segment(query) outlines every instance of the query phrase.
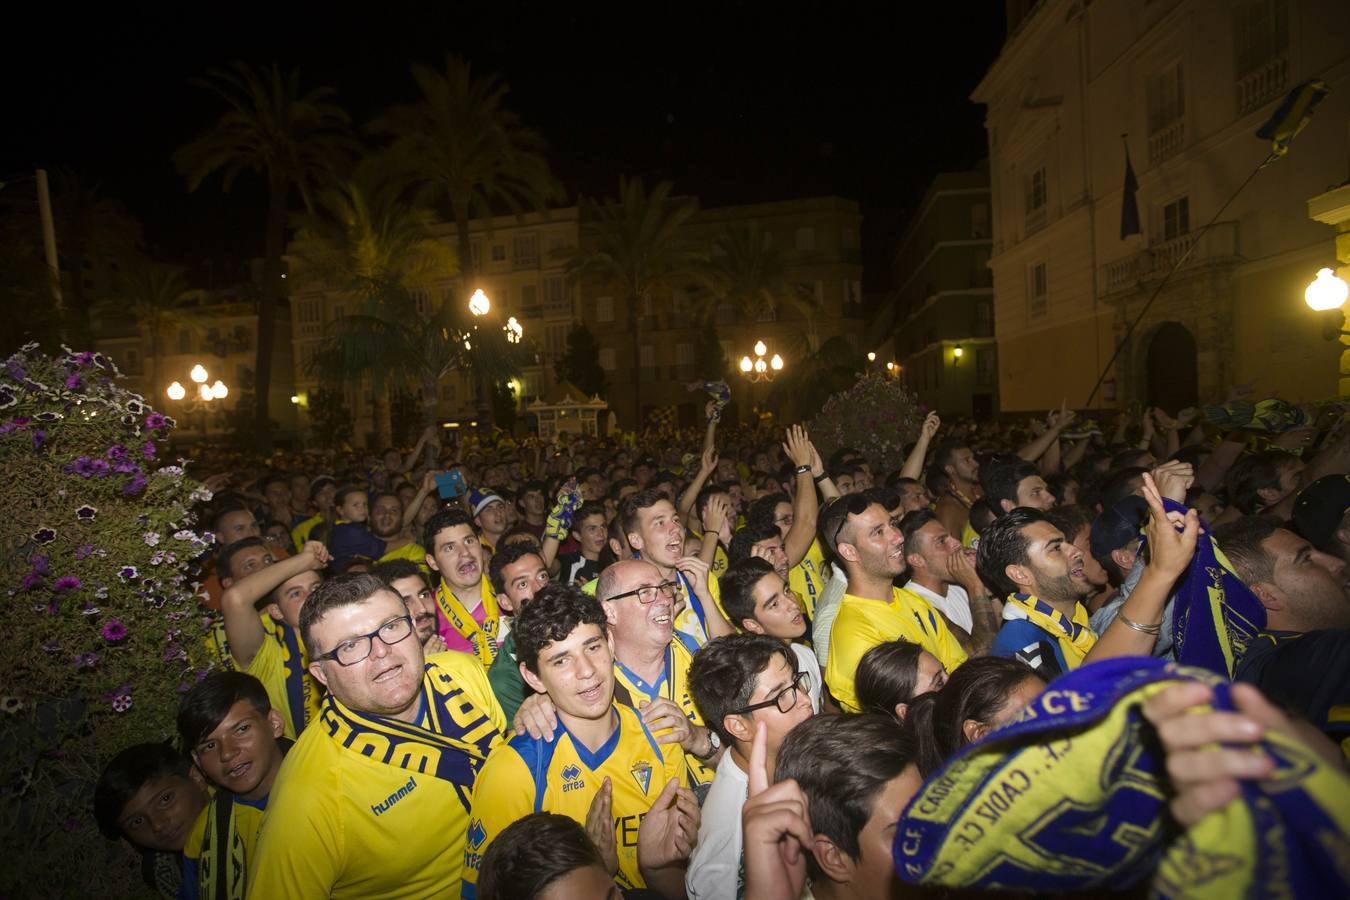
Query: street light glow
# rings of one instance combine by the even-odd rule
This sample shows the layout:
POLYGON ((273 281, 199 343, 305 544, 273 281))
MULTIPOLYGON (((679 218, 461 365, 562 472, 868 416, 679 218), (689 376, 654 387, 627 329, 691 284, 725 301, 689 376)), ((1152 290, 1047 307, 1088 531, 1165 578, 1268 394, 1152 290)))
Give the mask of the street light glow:
POLYGON ((764 342, 761 340, 756 342, 753 348, 754 353, 758 356, 762 356, 767 352, 767 348, 764 342))
POLYGON ((186 395, 186 391, 183 385, 179 381, 174 381, 167 389, 166 393, 169 398, 175 401, 180 401, 184 399, 186 395))
POLYGON ((1337 309, 1344 305, 1350 292, 1350 286, 1329 268, 1324 267, 1318 271, 1316 277, 1305 290, 1305 302, 1313 311, 1327 311, 1337 309))
POLYGON ((211 387, 205 384, 200 384, 198 387, 198 393, 200 401, 208 402, 214 399, 214 395, 211 387))
POLYGON ((772 369, 776 371, 781 371, 784 365, 783 359, 780 355, 774 354, 770 362, 772 369))
POLYGON ((221 380, 217 379, 211 387, 212 396, 216 399, 225 399, 229 393, 228 388, 221 380))
POLYGON ((747 373, 752 372, 753 364, 748 356, 743 356, 740 362, 739 366, 742 372, 747 373))
POLYGON ((490 310, 490 301, 488 297, 482 289, 477 289, 470 298, 469 303, 469 310, 475 316, 482 316, 487 314, 490 310))
POLYGON ((876 362, 876 352, 870 352, 866 355, 869 362, 876 362))
POLYGON ((207 381, 209 376, 207 370, 200 364, 196 364, 190 371, 190 377, 192 381, 198 384, 202 384, 207 381))

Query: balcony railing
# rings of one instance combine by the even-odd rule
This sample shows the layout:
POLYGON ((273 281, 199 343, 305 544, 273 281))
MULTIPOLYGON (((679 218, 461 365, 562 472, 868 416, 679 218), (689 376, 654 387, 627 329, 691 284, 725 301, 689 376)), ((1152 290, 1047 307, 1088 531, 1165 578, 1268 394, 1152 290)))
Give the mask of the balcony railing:
POLYGON ((1240 258, 1238 222, 1219 222, 1204 232, 1190 232, 1156 244, 1130 256, 1107 263, 1101 269, 1100 290, 1104 295, 1133 290, 1144 283, 1163 278, 1185 257, 1184 270, 1210 265, 1230 264, 1240 258))
POLYGON ((1033 234, 1043 228, 1047 224, 1048 215, 1046 206, 1043 205, 1027 212, 1025 218, 1025 229, 1027 235, 1033 234))
POLYGON ((1148 143, 1150 163, 1157 164, 1181 151, 1184 145, 1184 120, 1179 119, 1150 134, 1148 143))
POLYGON ((1278 96, 1285 90, 1288 74, 1288 62, 1286 57, 1282 55, 1272 59, 1236 81, 1236 100, 1237 112, 1240 116, 1252 111, 1269 100, 1278 96))

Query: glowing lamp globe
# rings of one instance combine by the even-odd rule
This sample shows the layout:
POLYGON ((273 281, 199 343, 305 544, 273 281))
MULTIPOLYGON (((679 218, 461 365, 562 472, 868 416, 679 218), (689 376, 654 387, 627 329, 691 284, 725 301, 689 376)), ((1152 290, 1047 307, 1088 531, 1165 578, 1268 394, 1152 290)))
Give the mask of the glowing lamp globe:
POLYGON ((776 354, 771 358, 770 364, 773 370, 777 371, 781 371, 784 365, 783 360, 780 355, 776 354))
POLYGON ((198 387, 198 394, 200 400, 209 402, 215 398, 211 387, 205 384, 200 384, 198 387))
POLYGON ((757 341, 753 348, 754 352, 757 356, 762 356, 767 352, 767 347, 763 341, 757 341))
POLYGON ((207 370, 200 364, 196 364, 191 370, 189 374, 192 381, 198 384, 206 382, 209 376, 207 370))
POLYGON ((1339 277, 1329 268, 1323 268, 1318 271, 1316 278, 1305 290, 1305 302, 1313 311, 1327 311, 1340 308, 1345 304, 1350 288, 1344 280, 1339 277))
POLYGON ((469 309, 473 315, 478 316, 486 315, 490 309, 490 300, 482 289, 477 289, 470 298, 469 303, 469 309))
POLYGON ((225 399, 228 395, 228 387, 219 379, 214 382, 211 388, 212 395, 216 399, 225 399))
POLYGON ((174 381, 167 389, 166 393, 169 398, 175 401, 180 401, 184 399, 186 395, 186 391, 183 385, 179 381, 174 381))
POLYGON ((748 356, 743 356, 739 364, 739 367, 742 372, 747 373, 751 372, 753 368, 753 364, 748 356))

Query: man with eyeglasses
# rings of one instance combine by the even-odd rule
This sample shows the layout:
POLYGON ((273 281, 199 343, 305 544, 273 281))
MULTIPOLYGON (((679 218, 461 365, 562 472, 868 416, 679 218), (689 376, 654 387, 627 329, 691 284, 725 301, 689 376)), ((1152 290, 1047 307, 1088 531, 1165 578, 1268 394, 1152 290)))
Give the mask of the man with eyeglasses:
POLYGON ((743 886, 741 812, 746 801, 751 744, 758 728, 763 728, 767 771, 773 771, 779 746, 791 730, 814 715, 820 684, 798 668, 798 661, 782 641, 763 634, 744 634, 715 639, 696 654, 689 674, 690 687, 700 711, 720 734, 728 751, 723 755, 702 809, 702 823, 685 882, 689 900, 737 900, 743 886))
POLYGON ((696 797, 685 785, 684 753, 677 745, 659 743, 635 709, 614 701, 615 675, 606 615, 600 603, 573 586, 550 586, 539 592, 520 613, 515 628, 520 673, 533 689, 550 698, 557 715, 557 734, 549 740, 521 735, 496 748, 479 775, 474 791, 462 897, 473 898, 482 860, 495 839, 514 822, 538 810, 565 815, 584 826, 617 884, 624 889, 653 888, 668 896, 681 896, 685 862, 698 832, 699 814, 696 797))
POLYGON ((375 575, 341 575, 319 586, 303 605, 299 625, 310 659, 310 673, 328 689, 317 726, 307 729, 289 753, 275 782, 261 830, 247 897, 415 898, 452 896, 459 892, 474 779, 492 748, 501 742, 505 721, 480 665, 468 654, 449 652, 426 659, 404 602, 375 575))
POLYGON ((940 615, 928 601, 911 591, 893 586, 894 579, 905 571, 904 538, 890 512, 866 493, 847 496, 826 507, 821 530, 848 577, 847 590, 839 605, 832 629, 825 678, 831 692, 845 712, 860 712, 854 689, 854 674, 863 655, 877 644, 902 638, 923 646, 950 672, 966 660, 966 655, 940 615))

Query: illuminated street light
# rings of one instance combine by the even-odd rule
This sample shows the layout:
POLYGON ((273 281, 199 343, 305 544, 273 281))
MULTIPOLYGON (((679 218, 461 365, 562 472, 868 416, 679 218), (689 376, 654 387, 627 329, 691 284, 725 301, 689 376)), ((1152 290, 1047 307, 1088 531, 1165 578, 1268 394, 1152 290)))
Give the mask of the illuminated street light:
POLYGON ((870 352, 866 355, 869 362, 876 362, 876 352, 870 352))
POLYGON ((1318 270, 1316 277, 1305 290, 1305 302, 1313 311, 1326 311, 1338 309, 1344 305, 1350 292, 1350 287, 1328 267, 1318 270))
POLYGON ((958 342, 953 349, 953 353, 954 365, 958 365, 964 353, 962 346, 958 342))
POLYGON ((506 338, 509 343, 517 344, 521 342, 523 335, 523 327, 513 315, 503 327, 506 334, 506 338))
POLYGON ((225 399, 229 393, 228 388, 221 380, 217 379, 211 387, 211 392, 214 399, 225 399))
POLYGON ((180 401, 184 399, 186 395, 186 391, 183 385, 179 381, 174 381, 167 389, 166 393, 169 398, 175 401, 180 401))
POLYGON ((892 361, 887 361, 886 367, 889 372, 893 372, 896 367, 895 363, 892 361))
POLYGON ((479 317, 486 315, 490 310, 491 306, 489 298, 482 289, 477 289, 470 298, 469 303, 469 310, 474 316, 479 317))
POLYGON ((765 343, 761 340, 756 342, 753 348, 753 352, 758 356, 764 356, 767 351, 765 343))
POLYGON ((782 370, 784 366, 784 362, 780 355, 774 354, 770 363, 772 369, 776 372, 782 370))
POLYGON ((205 384, 200 384, 198 387, 198 395, 200 400, 208 403, 214 399, 214 395, 211 387, 205 384))
POLYGON ((783 370, 785 363, 782 357, 776 353, 769 359, 764 359, 769 349, 763 340, 757 340, 753 346, 754 358, 743 356, 739 363, 740 372, 753 383, 761 381, 772 381, 777 374, 783 370))
POLYGON ((207 381, 209 376, 207 370, 200 364, 195 364, 189 374, 192 381, 198 384, 201 384, 207 381))

